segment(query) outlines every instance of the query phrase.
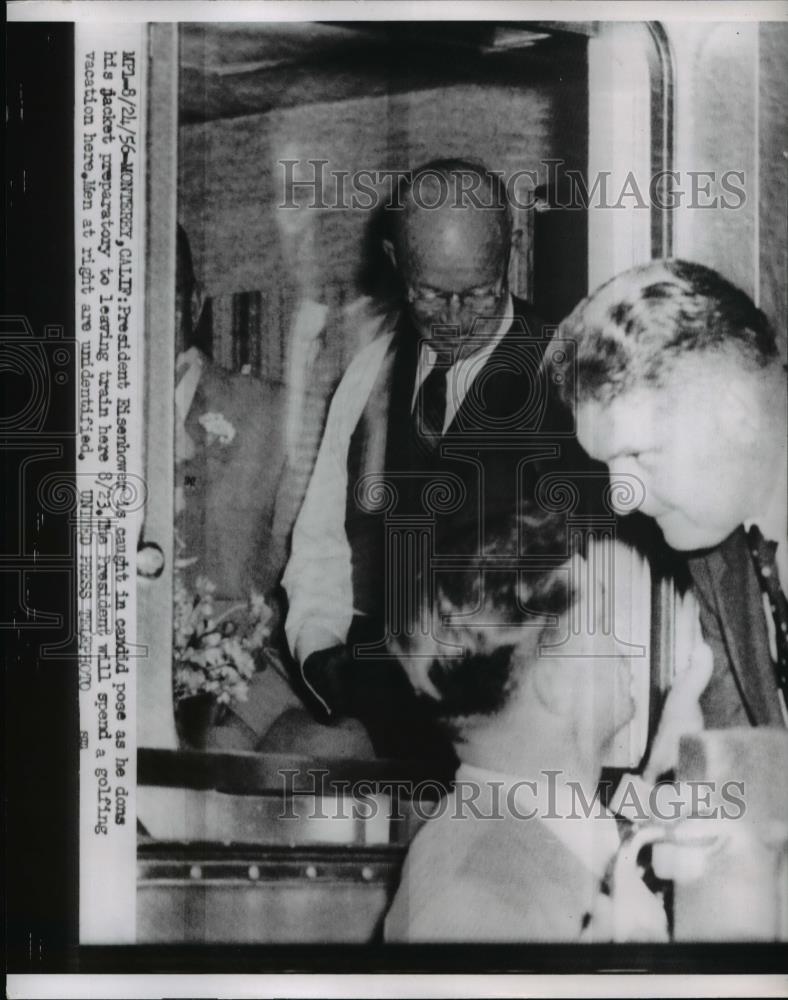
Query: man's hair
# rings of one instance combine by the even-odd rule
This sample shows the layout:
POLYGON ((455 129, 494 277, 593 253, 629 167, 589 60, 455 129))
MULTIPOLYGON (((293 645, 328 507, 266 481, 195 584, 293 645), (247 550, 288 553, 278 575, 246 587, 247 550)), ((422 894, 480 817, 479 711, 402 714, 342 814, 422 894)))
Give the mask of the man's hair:
POLYGON ((176 295, 185 299, 184 320, 186 324, 184 332, 184 348, 195 346, 210 358, 213 354, 212 311, 210 301, 204 302, 196 325, 192 327, 189 311, 190 299, 198 285, 197 277, 195 273, 191 248, 187 233, 179 222, 176 231, 176 295))
POLYGON ((502 711, 530 663, 536 659, 544 634, 575 601, 566 567, 571 555, 566 513, 547 512, 533 500, 527 500, 518 516, 486 526, 484 551, 476 557, 478 527, 459 528, 450 551, 453 558, 466 565, 436 576, 434 601, 427 615, 432 619, 432 637, 400 640, 396 647, 416 688, 432 696, 434 714, 454 738, 461 738, 464 732, 485 718, 502 711))
MULTIPOLYGON (((490 170, 485 164, 470 158, 444 158, 433 160, 416 168, 400 177, 392 203, 386 210, 388 235, 396 247, 401 247, 403 228, 410 206, 418 205, 423 195, 420 187, 433 177, 452 206, 458 209, 478 209, 500 213, 507 252, 511 239, 513 225, 510 205, 505 182, 501 173, 490 170)), ((433 200, 423 198, 423 204, 434 207, 433 200)))
POLYGON ((190 295, 196 281, 190 244, 188 237, 182 225, 178 222, 176 233, 176 275, 183 283, 182 293, 190 295))
POLYGON ((741 291, 710 268, 678 259, 666 259, 636 267, 609 280, 575 308, 560 326, 559 336, 576 344, 575 371, 557 389, 566 404, 594 399, 606 404, 623 392, 639 386, 663 386, 681 358, 704 353, 735 353, 737 360, 751 369, 765 366, 778 356, 775 332, 763 312, 741 291))

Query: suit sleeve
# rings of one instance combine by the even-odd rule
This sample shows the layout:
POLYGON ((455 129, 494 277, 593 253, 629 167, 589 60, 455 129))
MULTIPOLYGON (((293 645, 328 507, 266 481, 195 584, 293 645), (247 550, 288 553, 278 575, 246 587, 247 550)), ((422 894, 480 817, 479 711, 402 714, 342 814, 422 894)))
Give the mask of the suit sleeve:
POLYGON ((347 457, 350 438, 368 398, 390 340, 390 335, 374 341, 354 359, 337 389, 331 404, 315 467, 293 530, 291 554, 282 581, 288 598, 289 608, 285 626, 288 642, 295 657, 301 663, 314 651, 345 642, 353 615, 351 554, 345 531, 347 491, 347 457))

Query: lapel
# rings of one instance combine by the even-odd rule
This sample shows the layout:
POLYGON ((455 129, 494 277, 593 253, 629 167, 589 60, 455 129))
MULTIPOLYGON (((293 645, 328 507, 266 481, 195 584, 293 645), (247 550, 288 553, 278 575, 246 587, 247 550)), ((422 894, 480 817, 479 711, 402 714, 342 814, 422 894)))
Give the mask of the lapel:
POLYGON ((722 632, 736 679, 748 714, 756 724, 780 724, 780 715, 761 592, 747 547, 744 529, 741 525, 722 545, 708 555, 707 563, 722 632))

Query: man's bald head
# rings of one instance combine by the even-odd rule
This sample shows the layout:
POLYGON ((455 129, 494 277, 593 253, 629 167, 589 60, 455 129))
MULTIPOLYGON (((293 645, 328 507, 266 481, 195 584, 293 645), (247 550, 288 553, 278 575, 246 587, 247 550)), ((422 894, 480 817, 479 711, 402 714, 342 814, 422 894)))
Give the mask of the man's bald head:
POLYGON ((419 331, 428 337, 436 325, 458 328, 461 338, 469 335, 475 319, 496 315, 507 294, 506 276, 512 239, 512 223, 504 185, 500 177, 478 164, 462 160, 442 160, 420 167, 400 189, 398 205, 393 212, 389 253, 404 282, 412 316, 419 331), (428 305, 435 294, 435 305, 428 305))
POLYGON ((411 262, 421 264, 442 258, 460 268, 504 267, 508 261, 512 230, 511 219, 504 186, 500 178, 482 166, 460 160, 446 160, 430 164, 418 169, 401 191, 401 208, 394 217, 394 242, 402 268, 406 269, 411 262))

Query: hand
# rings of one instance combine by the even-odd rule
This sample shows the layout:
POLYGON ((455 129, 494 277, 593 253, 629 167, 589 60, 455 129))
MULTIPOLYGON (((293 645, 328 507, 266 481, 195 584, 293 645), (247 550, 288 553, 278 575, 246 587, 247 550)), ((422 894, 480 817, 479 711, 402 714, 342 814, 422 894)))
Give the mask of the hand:
POLYGON ((703 717, 699 702, 700 697, 711 677, 713 668, 713 654, 708 645, 703 641, 698 628, 695 642, 681 670, 676 675, 664 704, 658 728, 643 775, 644 780, 655 784, 659 776, 675 768, 678 761, 679 742, 682 735, 700 732, 704 729, 703 717))
POLYGON ((310 696, 310 705, 317 711, 319 716, 327 719, 349 714, 349 708, 352 695, 352 659, 348 648, 344 643, 331 647, 316 651, 307 656, 302 665, 301 672, 310 696))

